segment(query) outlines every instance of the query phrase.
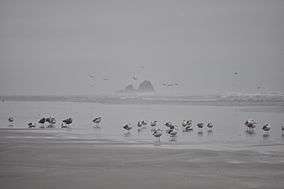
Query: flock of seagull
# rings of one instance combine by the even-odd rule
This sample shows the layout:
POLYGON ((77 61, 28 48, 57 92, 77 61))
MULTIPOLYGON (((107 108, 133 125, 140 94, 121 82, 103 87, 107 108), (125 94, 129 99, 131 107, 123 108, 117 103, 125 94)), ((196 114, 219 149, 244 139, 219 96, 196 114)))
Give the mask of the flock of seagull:
MULTIPOLYGON (((44 117, 39 120, 39 122, 38 120, 39 128, 55 128, 56 122, 57 122, 55 118, 53 117, 44 117)), ((63 128, 71 128, 71 124, 73 123, 73 119, 72 118, 68 118, 63 120, 62 121, 60 127, 63 128)), ((101 122, 102 118, 103 117, 97 117, 92 121, 98 128, 98 124, 101 122)), ((8 120, 10 124, 10 126, 12 126, 15 120, 14 117, 9 117, 8 120)), ((30 122, 26 125, 28 125, 28 128, 35 128, 37 124, 30 122)))
MULTIPOLYGON (((158 127, 157 126, 157 121, 150 122, 150 126, 153 128, 151 130, 154 137, 158 138, 158 141, 160 141, 160 138, 163 134, 164 133, 170 136, 171 138, 171 142, 175 140, 179 130, 180 130, 181 127, 183 132, 189 132, 193 130, 194 129, 193 122, 192 120, 183 120, 180 126, 176 125, 171 122, 167 122, 164 124, 165 128, 166 129, 162 129, 158 127)), ((248 134, 253 134, 258 122, 252 119, 249 119, 244 122, 244 126, 246 126, 248 134)), ((195 126, 199 129, 199 133, 202 133, 202 129, 206 126, 208 130, 208 132, 212 132, 213 130, 213 126, 214 126, 212 122, 208 122, 206 125, 204 122, 198 122, 195 126)), ((264 135, 262 136, 269 136, 269 133, 271 129, 271 125, 267 123, 267 124, 263 125, 262 128, 264 135)), ((137 125, 138 129, 138 131, 144 128, 146 128, 148 122, 144 121, 138 121, 137 125)), ((130 124, 126 124, 122 127, 128 132, 133 128, 130 124)), ((281 126, 282 134, 284 133, 284 125, 281 126)))
MULTIPOLYGON (((192 120, 183 120, 180 126, 169 121, 163 124, 164 128, 158 127, 158 121, 150 121, 148 125, 148 121, 143 120, 137 122, 137 126, 138 132, 146 128, 150 124, 152 135, 160 141, 160 137, 165 133, 171 137, 171 140, 175 140, 179 130, 181 127, 183 132, 191 132, 194 128, 192 120)), ((55 128, 56 120, 54 117, 42 117, 38 122, 40 128, 55 128)), ((258 124, 256 120, 249 119, 244 122, 244 126, 246 126, 248 134, 254 133, 254 130, 258 124)), ((213 126, 214 126, 212 122, 208 122, 206 125, 204 122, 197 122, 196 126, 201 132, 205 124, 209 132, 213 132, 213 126)), ((72 117, 66 119, 62 120, 60 127, 63 128, 70 128, 73 121, 72 117)), ((123 129, 128 133, 124 133, 129 135, 131 130, 135 128, 131 123, 126 123, 128 124, 123 125, 122 129, 123 129)), ((100 116, 93 119, 92 122, 94 123, 93 127, 100 128, 100 124, 102 120, 102 116, 100 116)), ((266 124, 261 127, 265 135, 268 135, 271 129, 270 124, 266 124)), ((32 122, 28 123, 28 128, 35 128, 36 124, 32 122)), ((9 117, 8 120, 10 123, 10 125, 14 123, 15 120, 14 117, 9 117)), ((282 135, 284 131, 284 125, 281 125, 282 135)))
MULTIPOLYGON (((164 133, 170 136, 172 141, 174 141, 175 140, 178 133, 180 127, 178 125, 174 124, 171 122, 167 122, 164 124, 165 128, 161 128, 157 126, 158 121, 151 121, 149 125, 150 125, 152 133, 153 136, 157 138, 160 142, 160 138, 163 134, 164 133)), ((184 132, 189 132, 193 130, 193 121, 191 120, 183 120, 181 124, 183 133, 184 132)), ((146 128, 148 124, 147 121, 143 120, 137 122, 137 127, 138 131, 142 131, 141 130, 146 128)), ((124 127, 122 128, 128 132, 134 128, 130 123, 128 123, 123 126, 124 127)), ((210 121, 207 125, 208 131, 211 132, 212 132, 213 127, 213 123, 211 122, 210 121)), ((203 128, 205 124, 202 122, 198 123, 195 125, 200 129, 202 129, 203 128)))

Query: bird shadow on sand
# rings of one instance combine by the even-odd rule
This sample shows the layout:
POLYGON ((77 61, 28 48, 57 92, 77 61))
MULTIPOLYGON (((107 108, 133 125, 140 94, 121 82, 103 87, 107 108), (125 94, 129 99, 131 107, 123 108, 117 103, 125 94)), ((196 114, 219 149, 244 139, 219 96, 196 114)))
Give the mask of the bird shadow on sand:
POLYGON ((191 136, 193 132, 193 130, 183 130, 182 135, 183 136, 191 136))
POLYGON ((214 130, 211 129, 207 130, 207 136, 213 136, 213 131, 214 130))
POLYGON ((169 142, 172 144, 176 144, 177 142, 177 137, 176 136, 174 137, 170 137, 169 142))
POLYGON ((95 131, 101 131, 101 127, 97 125, 92 125, 92 129, 95 131))
POLYGON ((101 127, 92 127, 92 131, 95 136, 97 137, 101 137, 102 135, 102 131, 101 127))
POLYGON ((203 131, 198 131, 197 134, 197 136, 202 137, 203 135, 203 131))
POLYGON ((72 128, 70 127, 60 127, 60 129, 67 131, 72 131, 72 128))
POLYGON ((256 132, 253 130, 246 130, 244 131, 245 135, 245 136, 250 137, 252 137, 256 135, 256 132))
POLYGON ((281 138, 284 143, 284 132, 282 132, 281 137, 281 138))
POLYGON ((161 146, 161 141, 159 140, 155 140, 153 143, 154 146, 161 146))
POLYGON ((142 135, 142 134, 146 133, 146 128, 141 127, 143 128, 138 128, 137 131, 138 136, 142 135))
POLYGON ((122 136, 126 137, 130 137, 132 134, 130 132, 126 132, 122 134, 124 135, 122 136))
POLYGON ((94 124, 93 123, 92 128, 97 129, 101 129, 101 126, 98 124, 94 124))
POLYGON ((265 140, 269 139, 270 135, 269 133, 263 133, 263 135, 262 135, 264 140, 265 140))

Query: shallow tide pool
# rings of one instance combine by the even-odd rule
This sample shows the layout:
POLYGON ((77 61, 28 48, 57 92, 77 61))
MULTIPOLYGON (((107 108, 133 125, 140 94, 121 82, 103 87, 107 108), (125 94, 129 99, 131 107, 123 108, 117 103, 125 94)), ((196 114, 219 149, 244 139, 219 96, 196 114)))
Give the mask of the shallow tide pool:
POLYGON ((33 141, 42 141, 51 142, 55 141, 80 142, 89 142, 102 143, 106 142, 121 143, 156 143, 157 139, 152 136, 151 127, 149 124, 144 130, 138 131, 137 126, 137 121, 142 120, 152 121, 157 119, 158 125, 161 129, 166 129, 164 125, 165 121, 171 121, 180 127, 177 137, 173 140, 164 132, 161 138, 161 144, 188 145, 224 144, 239 145, 259 145, 284 144, 284 136, 281 130, 281 124, 284 124, 284 111, 280 111, 283 107, 239 107, 225 106, 161 105, 130 105, 126 104, 122 105, 87 103, 61 102, 6 102, 0 104, 0 133, 2 142, 14 140, 33 141), (36 123, 42 117, 47 117, 54 116, 57 120, 56 128, 50 129, 40 129, 38 124, 36 129, 29 129, 27 125, 30 121, 36 123), (246 128, 243 124, 245 119, 253 118, 259 122, 257 127, 253 133, 246 132, 246 128), (183 119, 189 119, 193 120, 194 129, 190 132, 182 132, 181 123, 183 119), (206 127, 201 130, 196 127, 196 123, 201 122, 207 123, 210 121, 215 125, 211 133, 206 127), (72 117, 74 121, 69 129, 60 129, 61 120, 72 117), (266 123, 271 123, 272 129, 268 136, 264 134, 261 128, 266 123), (99 128, 94 128, 92 121, 96 116, 102 116, 103 118, 99 128), (121 128, 125 123, 132 123, 133 129, 128 133, 121 128), (9 126, 8 117, 12 115, 15 119, 13 126, 9 126))

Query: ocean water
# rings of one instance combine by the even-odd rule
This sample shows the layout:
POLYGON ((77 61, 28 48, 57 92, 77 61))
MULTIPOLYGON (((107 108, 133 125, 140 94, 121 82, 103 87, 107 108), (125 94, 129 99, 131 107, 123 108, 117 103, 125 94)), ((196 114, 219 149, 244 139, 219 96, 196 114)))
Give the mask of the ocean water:
POLYGON ((144 130, 138 131, 137 127, 137 121, 142 120, 152 121, 157 119, 159 128, 166 129, 164 125, 165 121, 170 121, 180 126, 177 137, 173 141, 165 132, 161 138, 161 144, 184 145, 228 144, 235 145, 265 145, 284 144, 284 136, 280 128, 284 123, 284 111, 282 106, 217 106, 195 105, 159 105, 119 104, 105 104, 93 103, 71 102, 6 102, 0 104, 0 130, 1 142, 11 142, 15 140, 26 142, 77 142, 100 143, 138 143, 153 144, 157 143, 157 139, 152 136, 150 124, 144 130), (47 128, 43 129, 38 128, 33 129, 29 129, 27 125, 30 121, 36 123, 41 117, 54 116, 57 120, 56 128, 50 129, 47 128), (254 133, 250 133, 246 132, 246 128, 243 124, 245 120, 251 118, 259 121, 254 133), (190 132, 182 132, 181 123, 183 119, 188 120, 193 120, 194 129, 190 132), (201 122, 208 123, 210 120, 214 125, 213 131, 210 133, 206 127, 201 130, 196 127, 196 123, 201 122), (61 129, 60 126, 62 120, 72 116, 73 122, 70 129, 61 129), (103 118, 99 128, 94 128, 92 121, 96 116, 102 116, 103 118), (272 128, 270 134, 265 136, 261 128, 266 123, 271 124, 272 128), (132 123, 133 129, 128 133, 122 129, 123 125, 127 123, 132 123), (13 126, 9 125, 8 117, 12 115, 15 119, 13 126))

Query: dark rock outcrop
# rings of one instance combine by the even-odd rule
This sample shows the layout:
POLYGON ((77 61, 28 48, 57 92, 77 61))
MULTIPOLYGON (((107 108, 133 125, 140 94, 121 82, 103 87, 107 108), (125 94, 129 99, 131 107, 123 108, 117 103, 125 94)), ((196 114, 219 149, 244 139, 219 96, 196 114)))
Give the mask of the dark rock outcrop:
POLYGON ((126 88, 117 92, 121 93, 148 93, 155 92, 154 88, 151 82, 147 80, 146 80, 141 83, 140 84, 138 88, 139 89, 135 89, 133 85, 131 84, 130 84, 125 87, 126 88))
POLYGON ((137 90, 139 92, 144 92, 142 93, 147 92, 154 92, 155 91, 153 86, 151 82, 147 80, 146 80, 142 82, 139 86, 137 90))

